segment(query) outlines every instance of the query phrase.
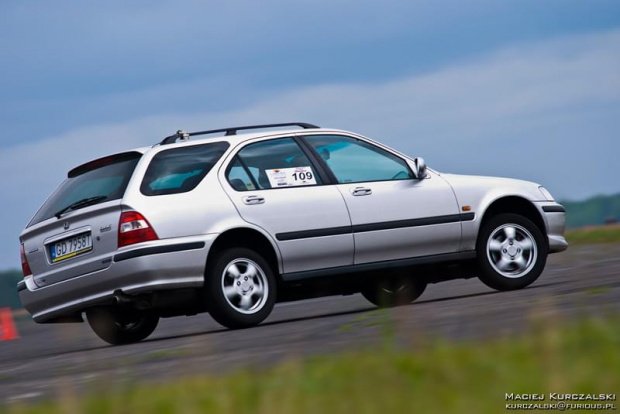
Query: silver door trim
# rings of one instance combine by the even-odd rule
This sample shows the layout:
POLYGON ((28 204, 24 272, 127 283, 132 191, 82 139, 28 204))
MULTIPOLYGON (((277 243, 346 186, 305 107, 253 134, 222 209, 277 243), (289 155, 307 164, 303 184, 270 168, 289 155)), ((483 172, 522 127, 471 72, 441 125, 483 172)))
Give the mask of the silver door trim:
POLYGON ((425 226, 437 225, 462 222, 475 220, 475 213, 474 212, 464 213, 438 216, 401 220, 378 222, 361 224, 350 226, 335 227, 279 233, 275 234, 277 241, 285 241, 309 238, 321 237, 344 234, 355 233, 362 233, 376 231, 425 226))
POLYGON ((475 251, 464 251, 462 252, 456 252, 423 256, 417 257, 365 263, 343 266, 305 271, 285 273, 282 274, 282 279, 287 282, 303 280, 327 276, 332 276, 362 272, 400 268, 419 265, 423 265, 473 259, 477 256, 475 251))

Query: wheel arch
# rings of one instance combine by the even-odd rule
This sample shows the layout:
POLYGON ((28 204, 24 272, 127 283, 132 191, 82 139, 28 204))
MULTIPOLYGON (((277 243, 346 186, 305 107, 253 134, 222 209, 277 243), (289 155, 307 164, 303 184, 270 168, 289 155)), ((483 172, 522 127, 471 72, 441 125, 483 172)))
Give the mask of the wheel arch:
POLYGON ((479 231, 483 228, 486 222, 496 215, 506 213, 518 214, 532 221, 539 229, 544 236, 548 244, 547 235, 547 231, 545 222, 541 214, 531 201, 523 197, 514 195, 509 195, 498 198, 492 201, 484 211, 480 223, 479 231))
POLYGON ((238 227, 229 229, 221 233, 214 241, 209 250, 207 257, 207 264, 211 262, 218 253, 229 248, 238 247, 245 247, 257 252, 267 261, 275 275, 279 279, 282 272, 281 261, 278 249, 270 238, 261 232, 255 229, 247 227, 238 227))

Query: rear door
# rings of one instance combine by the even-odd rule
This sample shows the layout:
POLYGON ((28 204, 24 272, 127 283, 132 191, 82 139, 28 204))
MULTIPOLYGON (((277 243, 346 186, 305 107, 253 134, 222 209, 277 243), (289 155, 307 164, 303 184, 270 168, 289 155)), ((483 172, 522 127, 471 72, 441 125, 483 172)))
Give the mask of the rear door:
POLYGON ((28 262, 33 273, 35 283, 39 286, 45 286, 108 267, 111 262, 111 255, 117 248, 117 230, 121 212, 121 200, 141 154, 137 152, 129 152, 99 159, 80 166, 69 172, 68 177, 48 199, 39 210, 20 236, 28 262))
POLYGON ((305 141, 320 155, 338 183, 337 187, 346 201, 351 218, 355 244, 355 264, 416 257, 455 252, 459 249, 461 234, 461 220, 456 199, 450 186, 440 177, 431 173, 424 179, 415 179, 406 161, 397 155, 358 138, 336 135, 317 135, 304 137, 305 141))
POLYGON ((351 233, 351 223, 344 200, 336 187, 332 185, 323 185, 328 182, 293 138, 278 138, 248 144, 235 155, 226 169, 224 186, 243 219, 264 229, 274 237, 282 256, 285 273, 348 265, 353 263, 353 237, 351 233))

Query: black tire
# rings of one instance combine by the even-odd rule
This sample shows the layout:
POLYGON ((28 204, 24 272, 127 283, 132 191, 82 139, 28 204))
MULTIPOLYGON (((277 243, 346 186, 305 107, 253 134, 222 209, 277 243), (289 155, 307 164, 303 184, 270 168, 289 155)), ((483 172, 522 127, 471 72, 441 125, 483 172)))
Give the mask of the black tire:
POLYGON ((117 308, 95 308, 86 312, 87 319, 89 324, 96 335, 106 342, 113 345, 118 345, 138 342, 148 337, 156 328, 159 321, 159 316, 153 315, 145 314, 133 309, 119 307, 117 308))
POLYGON ((541 274, 546 264, 548 249, 543 233, 532 221, 520 215, 507 213, 494 216, 484 223, 479 233, 476 248, 478 262, 480 269, 479 279, 486 285, 494 289, 504 291, 521 289, 533 283, 541 274), (508 227, 513 227, 515 237, 508 237, 506 231, 508 227), (531 244, 534 248, 525 248, 531 244))
POLYGON ((204 293, 207 306, 210 314, 217 322, 230 329, 240 329, 255 326, 262 322, 272 311, 276 300, 276 280, 271 268, 265 259, 255 251, 245 248, 232 248, 218 253, 207 267, 204 293), (237 272, 229 271, 234 263, 237 272), (248 265, 252 266, 256 269, 255 273, 248 265), (231 276, 238 273, 240 278, 231 276), (229 292, 227 297, 224 291, 229 292))
POLYGON ((379 307, 391 307, 405 305, 410 303, 420 297, 425 290, 427 285, 426 281, 418 278, 406 277, 394 277, 382 278, 371 282, 362 289, 361 293, 368 301, 379 307))

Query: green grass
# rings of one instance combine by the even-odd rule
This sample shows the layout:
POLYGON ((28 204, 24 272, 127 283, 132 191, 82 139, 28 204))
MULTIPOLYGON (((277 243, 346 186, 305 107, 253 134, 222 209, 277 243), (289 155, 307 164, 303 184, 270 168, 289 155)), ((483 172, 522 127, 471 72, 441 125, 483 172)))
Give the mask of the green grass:
POLYGON ((585 228, 569 230, 566 233, 566 237, 569 243, 574 245, 581 244, 589 244, 612 243, 620 243, 620 226, 615 225, 613 226, 606 226, 585 228))
POLYGON ((505 412, 505 393, 612 393, 620 391, 620 333, 618 317, 604 320, 595 319, 558 327, 548 322, 535 324, 530 332, 521 336, 471 342, 448 342, 444 340, 419 338, 409 349, 400 349, 387 345, 382 348, 289 361, 269 370, 247 370, 223 375, 186 378, 167 383, 142 383, 101 385, 90 394, 79 396, 69 390, 56 400, 24 406, 13 405, 8 407, 10 413, 32 414, 109 413, 121 414, 196 413, 263 413, 267 414, 282 413, 394 413, 425 412, 492 413, 505 412))

